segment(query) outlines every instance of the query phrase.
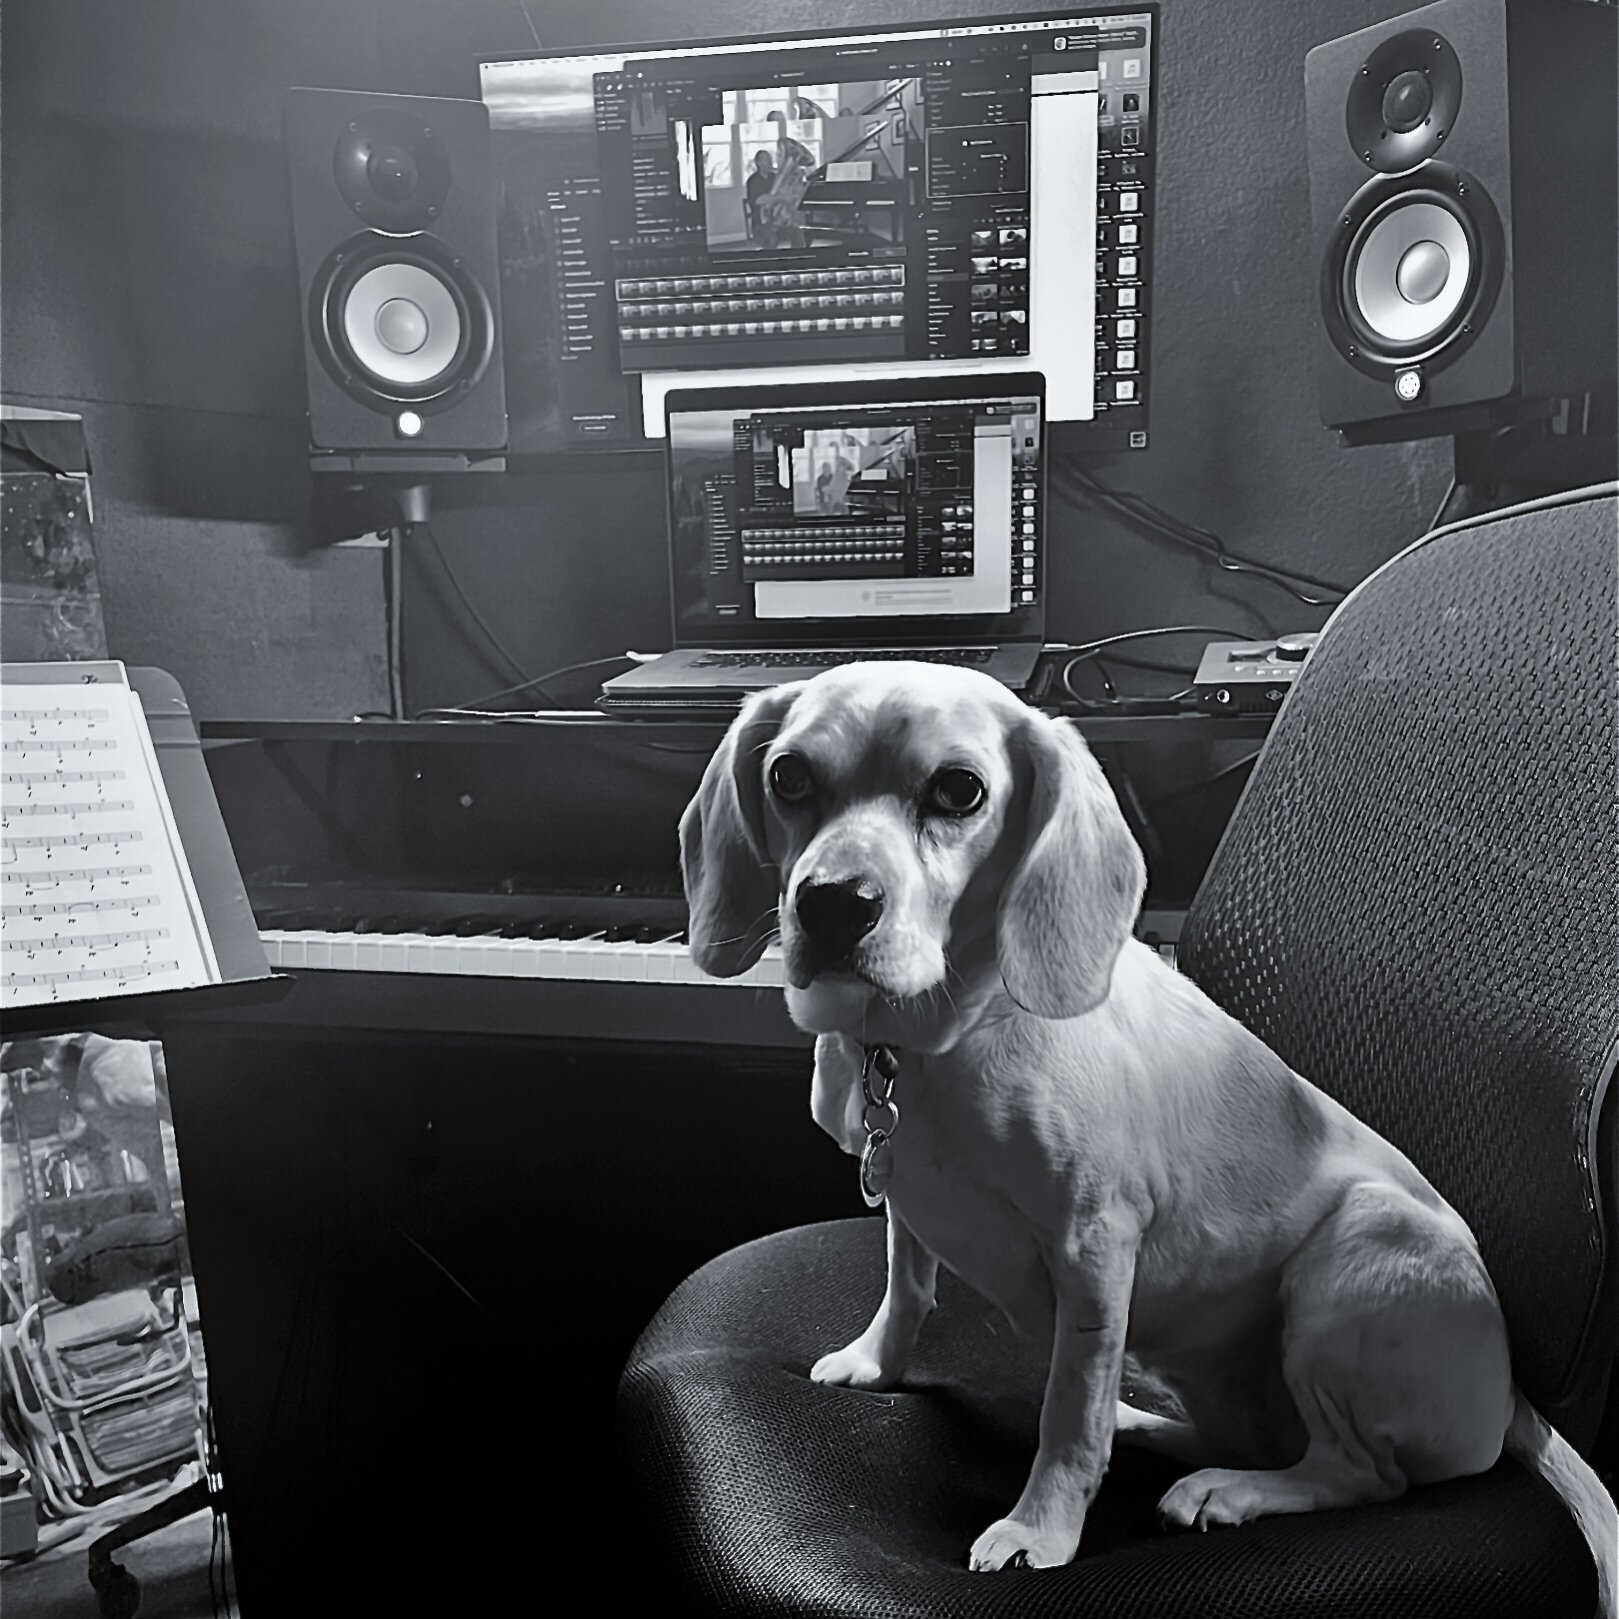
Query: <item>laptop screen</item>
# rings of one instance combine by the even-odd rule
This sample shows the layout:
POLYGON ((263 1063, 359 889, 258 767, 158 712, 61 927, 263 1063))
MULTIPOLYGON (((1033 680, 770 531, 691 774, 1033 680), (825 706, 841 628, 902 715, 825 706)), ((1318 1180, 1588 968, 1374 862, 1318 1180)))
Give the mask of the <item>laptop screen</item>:
POLYGON ((738 390, 679 390, 669 394, 666 410, 675 645, 920 645, 1041 639, 1044 631, 1044 386, 1039 373, 1015 373, 918 384, 916 379, 738 390))

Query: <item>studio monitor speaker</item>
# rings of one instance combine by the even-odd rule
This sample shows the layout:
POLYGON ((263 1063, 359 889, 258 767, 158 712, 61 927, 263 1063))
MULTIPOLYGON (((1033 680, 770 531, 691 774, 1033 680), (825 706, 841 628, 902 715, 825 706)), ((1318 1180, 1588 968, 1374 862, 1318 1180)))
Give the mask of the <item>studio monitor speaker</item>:
POLYGON ((498 306, 499 288, 488 114, 481 102, 296 88, 287 97, 285 131, 305 347, 311 465, 318 470, 411 474, 502 467, 507 429, 498 306))
POLYGON ((1460 432, 1511 420, 1535 404, 1613 387, 1619 290, 1619 224, 1616 220, 1616 10, 1593 0, 1442 0, 1313 49, 1305 61, 1313 256, 1321 318, 1315 356, 1323 422, 1354 442, 1389 441, 1460 432))

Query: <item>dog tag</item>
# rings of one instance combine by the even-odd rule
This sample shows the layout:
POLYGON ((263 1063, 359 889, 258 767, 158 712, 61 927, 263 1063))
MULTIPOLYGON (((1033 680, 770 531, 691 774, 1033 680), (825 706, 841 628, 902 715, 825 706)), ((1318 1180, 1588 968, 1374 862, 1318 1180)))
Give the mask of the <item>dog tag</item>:
POLYGON ((888 1133, 880 1128, 869 1135, 862 1155, 860 1167, 860 1180, 862 1195, 868 1207, 876 1208, 883 1203, 893 1172, 893 1156, 888 1133))

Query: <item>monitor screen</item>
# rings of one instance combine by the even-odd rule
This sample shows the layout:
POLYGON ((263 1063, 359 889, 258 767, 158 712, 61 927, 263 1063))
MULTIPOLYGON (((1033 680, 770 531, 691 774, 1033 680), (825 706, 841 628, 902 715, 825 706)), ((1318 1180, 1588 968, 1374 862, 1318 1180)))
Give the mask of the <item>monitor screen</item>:
POLYGON ((662 436, 664 395, 671 387, 973 373, 1025 363, 1048 376, 1048 415, 1097 449, 1145 447, 1157 14, 1149 5, 1122 12, 1079 12, 558 54, 482 64, 482 93, 491 115, 500 200, 502 297, 512 452, 644 446, 662 436))
POLYGON ((1012 637, 1038 632, 1043 574, 1043 406, 1038 377, 949 384, 838 385, 670 393, 667 418, 672 582, 677 644, 697 644, 756 636, 759 624, 790 622, 794 641, 881 639, 928 621, 943 633, 1012 637))

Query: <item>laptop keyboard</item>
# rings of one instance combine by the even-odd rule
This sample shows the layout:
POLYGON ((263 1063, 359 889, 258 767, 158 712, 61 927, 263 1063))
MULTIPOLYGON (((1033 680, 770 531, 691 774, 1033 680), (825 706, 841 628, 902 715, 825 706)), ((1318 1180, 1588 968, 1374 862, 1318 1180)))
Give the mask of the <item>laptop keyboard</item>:
POLYGON ((855 662, 908 660, 966 666, 986 665, 993 659, 996 648, 920 648, 916 649, 825 649, 757 650, 745 652, 711 652, 695 659, 692 666, 698 668, 750 669, 755 668, 828 668, 855 662))

